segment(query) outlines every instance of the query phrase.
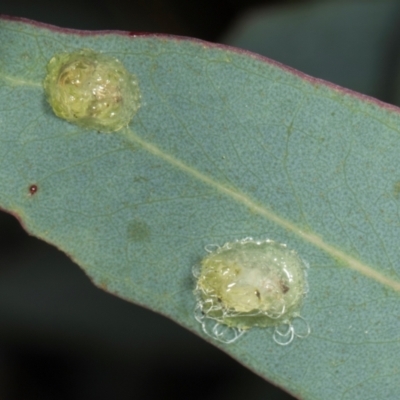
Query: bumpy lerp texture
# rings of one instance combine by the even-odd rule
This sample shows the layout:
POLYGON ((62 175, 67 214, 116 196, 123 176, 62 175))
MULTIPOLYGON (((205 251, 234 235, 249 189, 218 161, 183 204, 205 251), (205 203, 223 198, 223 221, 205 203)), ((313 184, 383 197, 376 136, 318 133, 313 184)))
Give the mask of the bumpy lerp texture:
MULTIPOLYGON (((253 327, 275 327, 274 339, 281 344, 288 344, 293 340, 295 333, 292 323, 293 318, 300 318, 300 310, 307 288, 305 265, 296 252, 290 250, 284 245, 270 240, 262 241, 255 241, 248 238, 218 247, 202 260, 201 265, 194 272, 197 282, 195 293, 197 297, 197 318, 202 325, 205 332, 216 339, 228 343, 234 341, 245 331, 253 327), (211 326, 207 320, 215 321, 211 326), (281 326, 287 326, 282 332, 281 326)), ((307 324, 304 337, 308 335, 309 329, 307 324)))
POLYGON ((46 92, 48 101, 57 116, 84 128, 96 130, 102 132, 112 132, 117 131, 128 125, 130 121, 140 107, 140 92, 136 77, 125 69, 120 61, 112 57, 86 49, 70 53, 61 53, 54 56, 47 65, 48 73, 44 82, 44 88, 46 92))

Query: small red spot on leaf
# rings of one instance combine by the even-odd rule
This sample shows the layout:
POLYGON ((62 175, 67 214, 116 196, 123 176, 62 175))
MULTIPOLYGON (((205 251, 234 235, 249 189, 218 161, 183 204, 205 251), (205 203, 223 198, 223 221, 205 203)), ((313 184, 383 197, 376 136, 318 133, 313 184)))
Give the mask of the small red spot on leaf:
POLYGON ((29 187, 29 191, 30 195, 32 195, 37 194, 35 193, 39 190, 38 189, 37 185, 32 185, 29 187))

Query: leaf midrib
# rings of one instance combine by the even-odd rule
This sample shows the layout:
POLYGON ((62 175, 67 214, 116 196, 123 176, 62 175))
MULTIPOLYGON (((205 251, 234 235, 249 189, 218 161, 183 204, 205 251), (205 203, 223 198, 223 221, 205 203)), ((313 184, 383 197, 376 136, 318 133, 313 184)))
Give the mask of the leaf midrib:
POLYGON ((344 263, 347 267, 356 271, 367 277, 376 281, 396 291, 400 291, 400 282, 394 280, 379 272, 370 266, 349 255, 332 245, 324 241, 321 237, 314 233, 304 231, 291 222, 283 218, 264 206, 258 203, 245 194, 233 188, 227 186, 205 175, 192 167, 188 165, 149 142, 144 140, 133 132, 131 129, 127 128, 123 132, 130 140, 140 146, 152 155, 165 161, 176 168, 193 177, 214 188, 223 194, 246 206, 253 212, 258 214, 293 233, 318 248, 322 250, 334 258, 344 263))
MULTIPOLYGON (((122 132, 133 142, 139 145, 149 153, 167 162, 176 168, 206 184, 214 188, 223 194, 246 206, 253 212, 258 214, 293 233, 299 237, 325 252, 334 258, 343 262, 345 266, 358 272, 367 277, 380 283, 385 286, 400 293, 400 282, 392 279, 374 269, 374 268, 347 254, 334 246, 324 241, 321 237, 314 233, 304 231, 291 222, 283 218, 264 206, 258 203, 243 193, 233 188, 227 186, 207 176, 164 151, 153 144, 144 140, 137 135, 130 129, 127 128, 122 132)), ((29 81, 0 73, 0 78, 15 85, 28 86, 33 87, 42 88, 42 84, 37 82, 29 81)))
POLYGON ((1 72, 0 73, 0 79, 1 79, 15 86, 25 86, 38 88, 42 88, 44 86, 40 83, 23 79, 12 76, 7 75, 1 72))

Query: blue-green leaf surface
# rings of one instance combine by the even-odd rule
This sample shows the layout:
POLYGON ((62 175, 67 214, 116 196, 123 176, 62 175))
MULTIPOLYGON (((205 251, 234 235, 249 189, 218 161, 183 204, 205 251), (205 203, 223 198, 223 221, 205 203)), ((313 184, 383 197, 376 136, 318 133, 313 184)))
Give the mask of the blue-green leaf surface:
POLYGON ((19 217, 28 231, 66 251, 99 286, 119 296, 169 316, 182 325, 205 337, 194 317, 192 266, 207 254, 203 247, 252 236, 257 239, 269 238, 288 245, 308 263, 309 294, 301 311, 313 330, 307 339, 298 339, 286 347, 276 345, 269 329, 253 329, 232 345, 215 344, 259 374, 305 399, 397 399, 400 387, 399 366, 400 216, 400 116, 398 110, 289 70, 257 56, 196 41, 158 36, 130 36, 119 33, 64 32, 18 21, 0 21, 0 206, 19 217), (111 135, 84 130, 55 117, 45 100, 42 85, 48 60, 57 52, 74 50, 86 47, 118 57, 138 78, 143 104, 128 128, 111 135), (33 195, 30 190, 33 184, 38 188, 33 195))

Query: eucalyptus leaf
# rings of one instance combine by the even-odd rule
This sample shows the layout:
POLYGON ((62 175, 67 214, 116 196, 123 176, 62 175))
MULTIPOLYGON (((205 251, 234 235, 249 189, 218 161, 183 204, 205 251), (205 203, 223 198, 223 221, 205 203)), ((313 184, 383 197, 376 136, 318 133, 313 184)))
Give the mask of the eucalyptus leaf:
POLYGON ((0 206, 17 217, 28 231, 63 250, 86 271, 96 285, 116 295, 164 314, 227 352, 250 369, 299 397, 307 399, 396 399, 399 391, 398 366, 400 311, 398 295, 400 288, 399 204, 400 198, 400 116, 397 108, 312 78, 256 55, 195 40, 153 35, 132 36, 119 32, 92 32, 68 31, 24 21, 4 19, 0 21, 0 206), (230 346, 205 336, 194 316, 195 303, 193 269, 207 254, 205 247, 250 237, 284 243, 307 263, 309 292, 300 311, 312 329, 307 339, 297 339, 287 346, 279 346, 272 340, 272 328, 253 328, 230 346), (82 129, 55 116, 46 100, 42 85, 47 64, 54 54, 87 48, 119 59, 138 80, 142 105, 128 127, 111 134, 82 129))

